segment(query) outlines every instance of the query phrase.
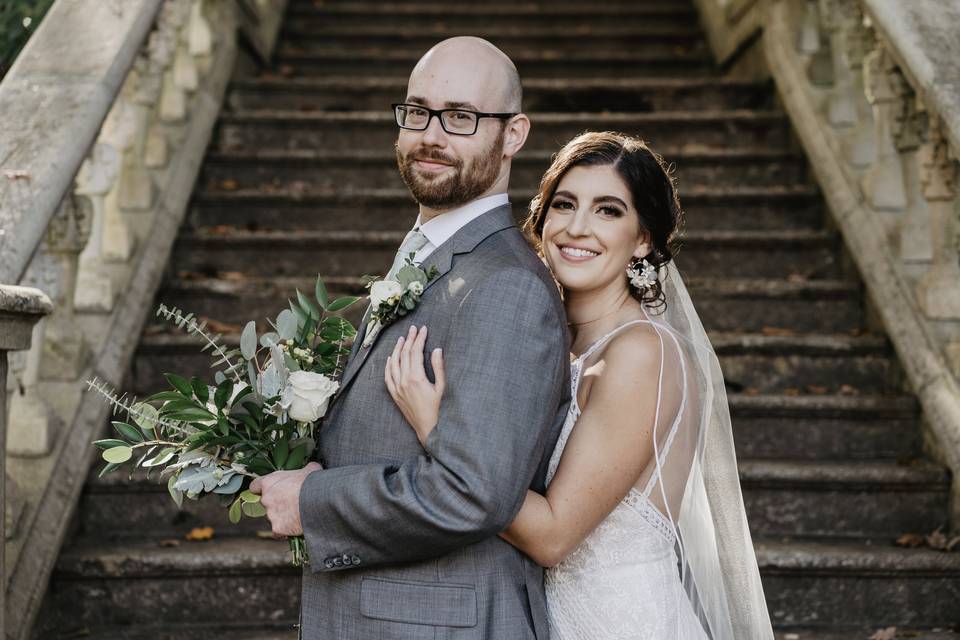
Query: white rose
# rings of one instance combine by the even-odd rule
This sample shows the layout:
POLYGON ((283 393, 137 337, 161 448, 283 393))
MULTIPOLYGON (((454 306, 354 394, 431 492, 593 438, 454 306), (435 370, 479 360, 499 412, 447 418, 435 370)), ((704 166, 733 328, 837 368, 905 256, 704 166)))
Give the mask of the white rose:
POLYGON ((387 301, 391 298, 400 296, 404 290, 398 282, 390 280, 379 280, 372 284, 370 290, 370 301, 374 309, 378 308, 382 303, 387 301))
POLYGON ((420 296, 423 292, 423 286, 421 282, 414 280, 408 286, 407 288, 412 294, 420 296))
POLYGON ((281 401, 291 419, 301 422, 314 422, 324 416, 327 410, 330 399, 339 387, 339 383, 324 375, 305 371, 296 371, 291 373, 281 397, 281 401))

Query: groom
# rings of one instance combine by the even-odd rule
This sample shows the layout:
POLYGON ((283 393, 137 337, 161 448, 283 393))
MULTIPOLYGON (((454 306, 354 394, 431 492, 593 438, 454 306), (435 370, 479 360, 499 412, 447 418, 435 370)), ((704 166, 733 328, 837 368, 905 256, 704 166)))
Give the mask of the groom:
POLYGON ((362 346, 367 328, 362 324, 342 379, 340 394, 320 430, 317 463, 297 472, 278 471, 254 482, 276 535, 305 535, 311 563, 303 578, 301 616, 303 637, 308 640, 431 639, 547 640, 548 634, 541 568, 497 536, 517 515, 528 488, 543 492, 546 465, 569 404, 567 333, 562 305, 552 278, 514 225, 507 193, 512 158, 524 145, 531 123, 521 112, 520 80, 511 60, 492 44, 477 38, 459 37, 443 41, 427 52, 412 71, 404 103, 393 108, 400 128, 396 149, 401 174, 420 207, 418 221, 403 243, 388 279, 411 252, 422 269, 437 268, 415 309, 362 346), (384 383, 384 365, 398 339, 413 325, 430 327, 427 350, 442 349, 448 380, 437 425, 422 447, 392 400, 384 383))

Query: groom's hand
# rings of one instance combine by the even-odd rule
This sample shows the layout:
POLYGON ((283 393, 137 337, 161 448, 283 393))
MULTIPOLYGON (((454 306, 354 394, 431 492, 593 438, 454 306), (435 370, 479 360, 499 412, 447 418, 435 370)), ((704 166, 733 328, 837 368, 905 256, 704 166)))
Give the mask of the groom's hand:
POLYGON ((249 488, 251 492, 261 495, 261 503, 267 512, 267 517, 271 524, 275 536, 298 536, 303 534, 299 508, 299 498, 302 485, 308 475, 315 471, 322 470, 322 466, 315 462, 310 462, 303 469, 295 471, 279 471, 254 479, 249 488))

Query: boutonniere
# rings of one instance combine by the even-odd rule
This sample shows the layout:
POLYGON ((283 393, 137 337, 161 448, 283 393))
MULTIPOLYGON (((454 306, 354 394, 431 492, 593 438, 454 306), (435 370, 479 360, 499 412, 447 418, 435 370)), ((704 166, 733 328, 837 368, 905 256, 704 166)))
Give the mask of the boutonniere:
POLYGON ((371 312, 368 321, 367 329, 362 346, 369 347, 375 340, 380 331, 416 308, 427 284, 437 276, 438 270, 433 264, 425 271, 413 263, 414 252, 405 259, 406 264, 398 272, 395 279, 388 280, 377 277, 365 276, 366 286, 369 291, 369 297, 371 312))

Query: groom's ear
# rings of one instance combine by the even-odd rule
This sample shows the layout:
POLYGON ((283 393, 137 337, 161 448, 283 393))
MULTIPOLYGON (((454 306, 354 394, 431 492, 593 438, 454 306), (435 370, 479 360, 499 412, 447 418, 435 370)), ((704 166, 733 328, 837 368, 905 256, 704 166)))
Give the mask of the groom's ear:
POLYGON ((531 124, 529 119, 526 115, 521 113, 513 117, 507 122, 504 134, 504 140, 503 153, 505 158, 510 159, 518 153, 523 146, 529 134, 531 124))

